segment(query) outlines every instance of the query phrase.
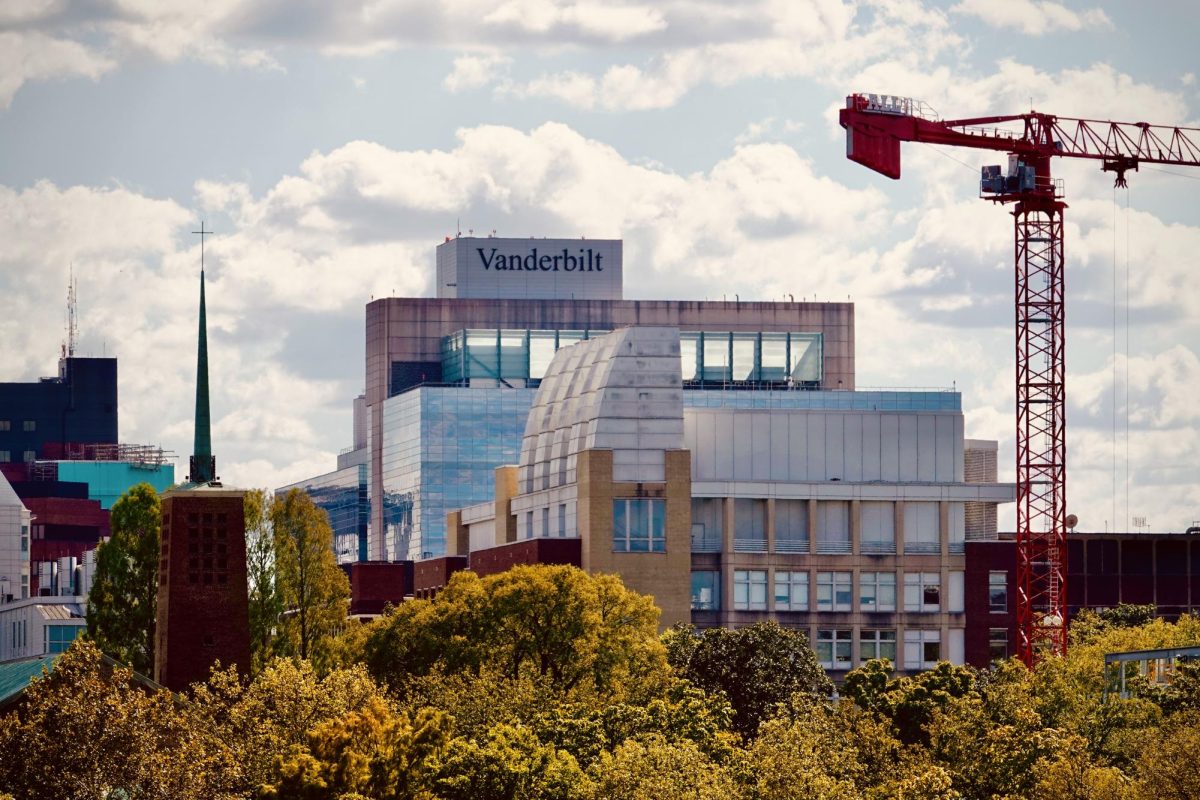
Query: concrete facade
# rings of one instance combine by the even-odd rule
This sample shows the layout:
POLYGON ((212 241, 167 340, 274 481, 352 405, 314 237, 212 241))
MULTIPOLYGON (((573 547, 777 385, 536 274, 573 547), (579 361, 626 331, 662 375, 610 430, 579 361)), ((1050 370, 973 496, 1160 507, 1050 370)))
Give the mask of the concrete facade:
POLYGON ((31 515, 5 477, 0 472, 0 605, 30 597, 31 593, 30 555, 31 541, 31 515))

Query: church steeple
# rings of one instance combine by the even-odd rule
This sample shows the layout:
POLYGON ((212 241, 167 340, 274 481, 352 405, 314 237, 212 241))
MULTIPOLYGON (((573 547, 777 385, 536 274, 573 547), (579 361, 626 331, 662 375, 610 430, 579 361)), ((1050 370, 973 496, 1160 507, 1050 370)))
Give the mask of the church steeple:
POLYGON ((215 457, 212 453, 211 442, 211 421, 209 399, 207 336, 206 327, 204 252, 204 237, 211 234, 202 223, 200 231, 194 232, 201 236, 201 266, 195 415, 194 447, 190 462, 189 481, 194 484, 210 483, 216 481, 215 466, 215 457))

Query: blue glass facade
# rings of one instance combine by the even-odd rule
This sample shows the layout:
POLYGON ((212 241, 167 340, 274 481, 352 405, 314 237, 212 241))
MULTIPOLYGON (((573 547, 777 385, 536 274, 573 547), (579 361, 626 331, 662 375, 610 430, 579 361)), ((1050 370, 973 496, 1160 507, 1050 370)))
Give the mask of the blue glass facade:
POLYGON ((304 492, 327 513, 333 533, 334 548, 338 563, 349 563, 367 560, 367 534, 369 518, 367 468, 365 464, 350 467, 277 489, 276 493, 283 493, 295 488, 304 492))
POLYGON ((497 466, 517 463, 527 416, 537 390, 530 388, 484 387, 418 387, 386 400, 383 407, 382 478, 385 557, 389 559, 421 559, 446 554, 446 515, 449 511, 492 499, 494 492, 494 471, 497 466))

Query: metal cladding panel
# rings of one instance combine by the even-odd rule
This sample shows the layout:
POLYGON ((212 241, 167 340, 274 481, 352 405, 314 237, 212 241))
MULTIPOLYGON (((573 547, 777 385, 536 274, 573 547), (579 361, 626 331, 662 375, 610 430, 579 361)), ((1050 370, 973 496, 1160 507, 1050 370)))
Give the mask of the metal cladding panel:
POLYGON ((862 419, 862 471, 861 480, 874 481, 881 479, 881 448, 880 444, 881 430, 881 417, 874 415, 864 415, 862 419))
POLYGON ((863 471, 862 456, 863 444, 862 440, 863 414, 848 414, 843 417, 843 472, 842 479, 849 481, 861 481, 863 471))
POLYGON ((769 447, 770 453, 770 474, 785 480, 790 478, 789 458, 788 453, 792 423, 792 415, 780 415, 771 430, 769 447))
POLYGON ((807 466, 807 424, 805 418, 795 415, 789 415, 789 431, 790 451, 788 479, 794 481, 807 481, 809 474, 807 466))
POLYGON ((881 469, 880 480, 893 482, 900 481, 900 467, 901 459, 899 431, 900 417, 892 415, 886 415, 881 418, 881 469))
POLYGON ((936 467, 937 455, 935 418, 924 415, 916 416, 917 480, 928 482, 936 480, 936 467))
POLYGON ((845 479, 845 451, 844 428, 844 414, 830 414, 826 416, 825 433, 826 445, 825 449, 826 473, 827 478, 845 479))
POLYGON ((437 296, 443 298, 477 298, 615 300, 622 298, 622 240, 551 239, 458 237, 439 245, 437 249, 437 296))
POLYGON ((722 446, 732 451, 733 469, 732 475, 749 477, 752 473, 753 453, 750 445, 753 436, 752 427, 752 417, 748 414, 735 412, 731 416, 733 420, 733 437, 728 441, 723 443, 722 446))
MULTIPOLYGON (((752 439, 751 456, 753 462, 751 473, 752 480, 768 480, 771 476, 771 448, 773 420, 770 413, 751 413, 752 439)), ((787 421, 781 420, 784 426, 787 421)))
POLYGON ((823 480, 827 478, 826 467, 826 414, 813 413, 807 416, 807 480, 823 480))

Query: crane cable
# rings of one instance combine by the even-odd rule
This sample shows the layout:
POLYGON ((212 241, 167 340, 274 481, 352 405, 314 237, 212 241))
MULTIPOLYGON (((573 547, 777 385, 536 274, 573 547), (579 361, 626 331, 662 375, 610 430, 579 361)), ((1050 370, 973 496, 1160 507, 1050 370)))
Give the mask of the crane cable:
POLYGON ((1111 532, 1118 533, 1116 509, 1118 504, 1117 481, 1117 427, 1118 405, 1118 329, 1117 325, 1118 311, 1118 270, 1117 247, 1118 213, 1117 187, 1114 182, 1113 191, 1112 230, 1112 302, 1111 310, 1112 316, 1112 335, 1111 374, 1112 384, 1111 430, 1111 532))
POLYGON ((1126 532, 1129 528, 1130 516, 1130 381, 1129 377, 1130 361, 1130 229, 1130 191, 1127 184, 1125 190, 1126 197, 1125 218, 1126 227, 1125 280, 1124 292, 1125 296, 1125 394, 1124 398, 1125 414, 1125 510, 1126 532))

